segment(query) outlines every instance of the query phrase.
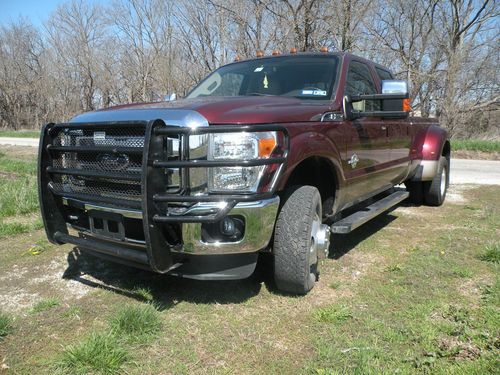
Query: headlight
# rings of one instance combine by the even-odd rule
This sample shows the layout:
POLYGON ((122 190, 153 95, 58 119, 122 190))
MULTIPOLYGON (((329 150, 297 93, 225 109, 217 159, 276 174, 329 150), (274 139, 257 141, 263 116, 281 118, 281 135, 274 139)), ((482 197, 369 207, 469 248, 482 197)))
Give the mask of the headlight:
MULTIPOLYGON (((249 133, 242 132, 238 133, 216 133, 210 135, 209 152, 209 160, 252 160, 256 159, 269 158, 276 146, 277 142, 277 137, 275 132, 263 132, 249 133)), ((218 167, 210 168, 209 173, 209 190, 215 192, 256 192, 259 184, 260 178, 266 166, 255 166, 253 167, 218 167)))

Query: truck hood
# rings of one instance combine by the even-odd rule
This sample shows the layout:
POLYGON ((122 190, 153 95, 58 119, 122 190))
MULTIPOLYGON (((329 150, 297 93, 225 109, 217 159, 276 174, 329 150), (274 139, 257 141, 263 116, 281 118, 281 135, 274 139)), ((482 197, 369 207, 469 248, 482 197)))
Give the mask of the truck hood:
POLYGON ((84 113, 73 118, 71 122, 129 121, 163 119, 167 124, 185 126, 187 121, 192 123, 201 121, 210 124, 254 124, 300 122, 319 121, 323 113, 331 110, 331 102, 320 102, 306 101, 291 97, 265 96, 252 96, 250 97, 209 97, 190 99, 186 99, 170 102, 142 103, 118 106, 96 111, 84 113))

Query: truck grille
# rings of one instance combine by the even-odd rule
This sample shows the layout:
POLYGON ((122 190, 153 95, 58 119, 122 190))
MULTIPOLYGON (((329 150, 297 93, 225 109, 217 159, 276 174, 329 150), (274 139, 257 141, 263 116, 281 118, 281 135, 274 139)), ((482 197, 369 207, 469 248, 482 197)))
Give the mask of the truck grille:
POLYGON ((139 123, 134 126, 113 125, 107 124, 100 126, 87 127, 83 124, 81 128, 71 126, 59 128, 53 139, 49 149, 53 151, 49 171, 52 175, 51 188, 53 192, 59 195, 77 195, 89 201, 99 201, 106 200, 117 206, 140 206, 142 192, 141 187, 142 158, 145 138, 145 124, 139 123))

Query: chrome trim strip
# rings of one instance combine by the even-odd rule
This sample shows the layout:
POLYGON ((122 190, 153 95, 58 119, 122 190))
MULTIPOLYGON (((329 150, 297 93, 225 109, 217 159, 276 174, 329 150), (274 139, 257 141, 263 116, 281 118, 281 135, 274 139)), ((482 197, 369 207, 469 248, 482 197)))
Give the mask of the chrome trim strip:
POLYGON ((142 219, 142 211, 138 210, 123 209, 105 206, 92 204, 88 203, 75 199, 63 197, 62 201, 64 205, 69 205, 68 201, 77 202, 75 203, 80 204, 84 207, 85 211, 94 210, 115 213, 120 214, 125 217, 137 219, 142 219))

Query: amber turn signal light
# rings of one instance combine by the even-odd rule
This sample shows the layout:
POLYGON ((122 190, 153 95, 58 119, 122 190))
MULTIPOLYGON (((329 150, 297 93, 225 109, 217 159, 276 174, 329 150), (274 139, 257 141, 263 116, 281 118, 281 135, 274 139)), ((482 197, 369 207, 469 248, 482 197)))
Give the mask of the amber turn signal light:
POLYGON ((403 112, 409 112, 411 111, 410 100, 411 99, 403 99, 403 109, 402 107, 403 112))
POLYGON ((275 148, 277 143, 275 138, 265 138, 259 140, 259 157, 261 158, 265 158, 269 157, 275 148))

